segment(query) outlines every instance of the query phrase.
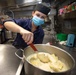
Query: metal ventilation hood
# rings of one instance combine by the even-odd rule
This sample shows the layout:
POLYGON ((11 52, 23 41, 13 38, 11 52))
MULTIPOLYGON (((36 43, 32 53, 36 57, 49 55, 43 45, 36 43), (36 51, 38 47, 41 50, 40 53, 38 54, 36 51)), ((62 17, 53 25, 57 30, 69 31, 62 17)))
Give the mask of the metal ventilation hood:
POLYGON ((5 7, 13 7, 20 6, 24 6, 35 5, 42 2, 42 0, 0 0, 0 6, 5 7))
POLYGON ((41 3, 43 1, 41 0, 16 0, 16 5, 25 6, 34 5, 38 3, 41 3))

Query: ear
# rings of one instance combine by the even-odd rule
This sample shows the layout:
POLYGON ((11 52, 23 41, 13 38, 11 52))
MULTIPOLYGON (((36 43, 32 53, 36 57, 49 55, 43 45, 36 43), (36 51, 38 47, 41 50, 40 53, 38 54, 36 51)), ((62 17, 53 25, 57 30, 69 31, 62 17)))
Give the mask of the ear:
POLYGON ((32 11, 32 16, 34 16, 35 11, 32 11))

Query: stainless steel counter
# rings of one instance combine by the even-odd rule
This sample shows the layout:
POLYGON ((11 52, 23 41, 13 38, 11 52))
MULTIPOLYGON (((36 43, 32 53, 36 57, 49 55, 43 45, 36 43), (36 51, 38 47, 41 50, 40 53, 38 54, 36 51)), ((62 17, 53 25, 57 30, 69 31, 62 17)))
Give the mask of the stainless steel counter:
POLYGON ((0 44, 0 75, 15 75, 21 60, 17 57, 16 58, 15 51, 16 53, 17 49, 11 45, 8 45, 0 44))

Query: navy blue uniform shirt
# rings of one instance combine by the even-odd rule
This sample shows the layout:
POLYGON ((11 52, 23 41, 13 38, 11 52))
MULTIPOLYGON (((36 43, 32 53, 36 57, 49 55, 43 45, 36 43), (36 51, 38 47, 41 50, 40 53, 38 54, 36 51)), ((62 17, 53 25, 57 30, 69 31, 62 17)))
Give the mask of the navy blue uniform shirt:
MULTIPOLYGON (((17 20, 16 19, 13 19, 12 21, 13 21, 20 26, 25 29, 31 32, 31 28, 32 28, 32 20, 31 19, 17 19, 17 20)), ((44 32, 41 26, 39 26, 37 27, 37 30, 35 30, 33 33, 34 34, 34 41, 33 42, 34 44, 41 44, 43 40, 43 37, 44 37, 44 32)), ((21 34, 17 33, 16 39, 14 41, 13 44, 16 48, 23 48, 23 49, 28 46, 22 38, 21 34)), ((5 23, 6 21, 4 21, 5 23)), ((11 20, 10 20, 11 21, 11 20)))

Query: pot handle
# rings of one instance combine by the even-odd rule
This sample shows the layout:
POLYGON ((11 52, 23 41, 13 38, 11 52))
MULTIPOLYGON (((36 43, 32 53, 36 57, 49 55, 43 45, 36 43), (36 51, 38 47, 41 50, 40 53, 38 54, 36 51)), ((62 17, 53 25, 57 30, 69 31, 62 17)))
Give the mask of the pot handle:
POLYGON ((21 56, 17 53, 21 52, 22 55, 23 53, 23 49, 20 49, 16 51, 15 54, 16 56, 22 60, 23 58, 23 56, 21 56))

